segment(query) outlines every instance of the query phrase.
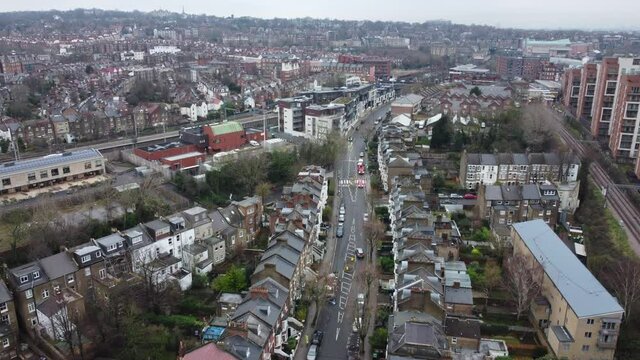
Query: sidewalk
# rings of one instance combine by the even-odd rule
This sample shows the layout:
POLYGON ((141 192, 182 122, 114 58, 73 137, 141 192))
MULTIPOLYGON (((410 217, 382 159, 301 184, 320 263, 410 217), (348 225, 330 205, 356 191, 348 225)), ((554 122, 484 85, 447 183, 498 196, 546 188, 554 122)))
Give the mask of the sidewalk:
MULTIPOLYGON (((337 244, 337 239, 335 236, 335 230, 337 226, 337 215, 341 201, 338 192, 339 185, 334 171, 332 179, 335 184, 335 188, 333 204, 331 204, 333 211, 330 223, 331 227, 328 234, 326 242, 325 256, 323 258, 317 274, 327 274, 331 272, 337 244)), ((305 327, 302 333, 293 358, 295 360, 306 360, 306 356, 315 327, 310 326, 316 312, 316 308, 314 303, 311 303, 308 308, 307 314, 307 318, 305 321, 305 327), (306 338, 309 343, 304 342, 306 338)))

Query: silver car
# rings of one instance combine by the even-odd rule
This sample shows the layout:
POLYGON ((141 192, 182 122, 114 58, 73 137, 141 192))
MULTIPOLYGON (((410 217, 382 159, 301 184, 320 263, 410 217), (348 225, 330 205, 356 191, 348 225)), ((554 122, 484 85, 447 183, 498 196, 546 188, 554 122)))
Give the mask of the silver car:
POLYGON ((310 346, 310 347, 307 354, 307 360, 316 360, 318 352, 317 345, 314 344, 310 346))

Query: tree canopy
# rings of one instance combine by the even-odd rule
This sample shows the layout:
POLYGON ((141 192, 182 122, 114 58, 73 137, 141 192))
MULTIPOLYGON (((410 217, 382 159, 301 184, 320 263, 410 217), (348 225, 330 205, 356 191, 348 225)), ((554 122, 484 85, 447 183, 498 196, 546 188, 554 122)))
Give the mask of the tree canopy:
POLYGON ((248 283, 245 268, 240 267, 233 264, 230 269, 224 274, 219 276, 214 280, 213 287, 216 291, 222 292, 235 293, 240 293, 248 288, 248 283))

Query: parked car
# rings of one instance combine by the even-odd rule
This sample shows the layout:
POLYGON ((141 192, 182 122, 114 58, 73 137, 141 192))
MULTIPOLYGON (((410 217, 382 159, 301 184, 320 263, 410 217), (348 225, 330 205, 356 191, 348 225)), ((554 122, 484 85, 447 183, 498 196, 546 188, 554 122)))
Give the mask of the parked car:
POLYGON ((463 197, 463 196, 456 193, 451 193, 450 196, 450 198, 457 199, 462 199, 463 197))
POLYGON ((324 331, 316 330, 313 335, 312 340, 312 344, 317 345, 321 345, 323 337, 323 332, 324 331))
POLYGON ((310 347, 307 354, 307 360, 316 360, 318 353, 318 345, 314 344, 310 346, 310 347))
POLYGON ((363 218, 363 219, 365 222, 369 220, 369 215, 368 213, 364 213, 363 218))
POLYGON ((250 145, 255 147, 260 146, 260 143, 254 140, 250 140, 249 143, 250 145))
POLYGON ((343 203, 340 207, 339 212, 339 214, 345 214, 346 210, 344 205, 343 203))
POLYGON ((345 220, 345 214, 342 213, 340 214, 339 215, 338 221, 341 223, 343 223, 345 220))
POLYGON ((356 257, 360 259, 364 258, 364 250, 361 248, 357 248, 356 251, 356 257))
POLYGON ((472 200, 477 199, 477 195, 470 193, 468 193, 464 195, 463 198, 466 199, 472 200))
POLYGON ((336 237, 341 238, 343 237, 344 233, 344 227, 343 223, 339 223, 337 228, 336 231, 336 237))
POLYGON ((348 140, 349 142, 353 142, 353 137, 349 137, 348 140))

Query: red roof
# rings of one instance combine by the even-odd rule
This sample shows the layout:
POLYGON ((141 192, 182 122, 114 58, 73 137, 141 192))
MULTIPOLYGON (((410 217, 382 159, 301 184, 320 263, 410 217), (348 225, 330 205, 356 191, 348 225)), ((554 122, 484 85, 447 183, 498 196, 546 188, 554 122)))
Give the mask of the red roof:
POLYGON ((237 360, 236 358, 223 350, 219 349, 214 343, 208 343, 184 355, 183 360, 237 360))

